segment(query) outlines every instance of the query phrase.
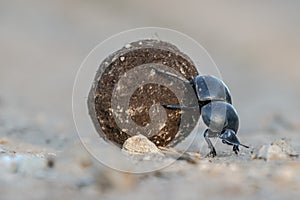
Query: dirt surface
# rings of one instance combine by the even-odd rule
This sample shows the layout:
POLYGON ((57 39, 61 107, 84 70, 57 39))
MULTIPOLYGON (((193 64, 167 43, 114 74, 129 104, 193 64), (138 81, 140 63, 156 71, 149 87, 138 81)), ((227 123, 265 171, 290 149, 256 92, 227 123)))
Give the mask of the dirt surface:
POLYGON ((273 3, 220 1, 199 2, 167 1, 51 1, 45 2, 30 1, 0 1, 0 50, 1 54, 0 67, 0 199, 134 199, 298 199, 300 195, 300 159, 294 155, 300 152, 300 91, 299 71, 300 33, 299 14, 300 4, 296 1, 285 2, 273 1, 273 3), (72 118, 71 100, 73 84, 77 70, 85 57, 94 46, 110 36, 123 30, 142 26, 158 26, 172 28, 190 35, 202 44, 212 56, 232 94, 233 101, 241 120, 241 126, 238 135, 241 141, 250 146, 251 150, 243 149, 237 157, 230 148, 219 141, 216 145, 218 156, 214 158, 203 158, 208 150, 202 135, 204 128, 203 122, 199 124, 199 133, 188 151, 200 153, 197 162, 189 162, 185 159, 179 160, 170 166, 155 172, 137 175, 117 172, 104 166, 90 156, 79 141, 72 118), (283 143, 281 138, 286 138, 287 144, 283 143), (286 151, 287 146, 292 149, 294 151, 286 151))

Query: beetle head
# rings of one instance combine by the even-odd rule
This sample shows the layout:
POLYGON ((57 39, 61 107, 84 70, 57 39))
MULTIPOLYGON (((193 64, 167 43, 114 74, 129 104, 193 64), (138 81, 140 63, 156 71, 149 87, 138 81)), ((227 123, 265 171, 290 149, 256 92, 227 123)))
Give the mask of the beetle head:
POLYGON ((248 146, 241 144, 236 136, 235 132, 234 131, 230 129, 226 129, 226 130, 222 132, 223 133, 219 136, 220 140, 221 138, 224 144, 225 143, 229 145, 238 145, 236 146, 240 145, 246 148, 250 148, 248 146))

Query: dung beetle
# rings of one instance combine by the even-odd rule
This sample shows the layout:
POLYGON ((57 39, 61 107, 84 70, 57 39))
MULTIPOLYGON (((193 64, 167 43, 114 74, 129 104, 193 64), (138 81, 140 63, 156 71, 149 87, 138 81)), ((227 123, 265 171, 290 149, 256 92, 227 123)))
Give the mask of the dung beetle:
POLYGON ((189 81, 175 74, 159 69, 153 68, 157 73, 173 77, 182 81, 187 84, 191 85, 198 99, 198 105, 183 106, 179 105, 175 105, 161 104, 164 108, 169 109, 179 109, 183 110, 191 108, 199 107, 200 114, 202 115, 202 119, 205 124, 208 128, 204 132, 204 138, 207 143, 210 150, 208 157, 214 157, 217 155, 214 147, 210 139, 216 137, 220 138, 224 144, 231 145, 233 146, 233 151, 238 155, 240 145, 246 148, 250 148, 245 145, 240 143, 236 135, 239 127, 239 118, 236 110, 232 105, 232 101, 230 92, 228 88, 223 81, 213 76, 209 75, 199 75, 189 81))

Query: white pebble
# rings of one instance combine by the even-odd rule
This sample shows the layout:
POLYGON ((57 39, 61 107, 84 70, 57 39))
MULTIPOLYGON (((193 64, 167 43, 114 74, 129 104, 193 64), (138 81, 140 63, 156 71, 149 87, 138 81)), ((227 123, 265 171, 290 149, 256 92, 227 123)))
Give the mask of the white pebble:
POLYGON ((127 49, 131 47, 131 44, 127 44, 126 43, 125 48, 127 48, 127 49))

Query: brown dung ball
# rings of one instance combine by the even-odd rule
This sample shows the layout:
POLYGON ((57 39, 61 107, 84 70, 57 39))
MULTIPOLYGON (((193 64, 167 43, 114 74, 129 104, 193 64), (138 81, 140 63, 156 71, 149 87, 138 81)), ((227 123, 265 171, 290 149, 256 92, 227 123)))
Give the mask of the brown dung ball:
MULTIPOLYGON (((88 103, 89 113, 96 129, 101 137, 121 147, 128 138, 134 135, 140 134, 138 129, 134 132, 129 133, 127 129, 120 127, 119 123, 115 120, 118 112, 121 117, 119 120, 123 123, 127 123, 128 119, 133 121, 138 128, 147 127, 152 122, 154 123, 156 117, 151 115, 151 106, 155 105, 164 104, 177 105, 181 102, 170 88, 172 86, 172 82, 168 85, 162 85, 161 82, 170 78, 163 75, 156 75, 156 80, 161 83, 151 82, 146 82, 136 87, 137 82, 143 77, 148 78, 152 75, 152 69, 157 67, 174 70, 177 74, 189 80, 198 75, 197 69, 191 59, 172 44, 166 42, 155 40, 141 40, 126 45, 106 58, 100 65, 95 77, 94 82, 89 94, 88 103), (123 96, 118 99, 125 98, 129 105, 120 106, 119 104, 123 102, 117 102, 118 106, 114 107, 114 102, 112 99, 116 98, 116 94, 123 96), (142 73, 137 71, 133 72, 136 69, 145 71, 142 73), (130 116, 126 120, 122 118, 126 115, 130 116), (136 74, 136 77, 129 74, 136 74)), ((194 128, 199 118, 199 110, 190 116, 188 120, 182 121, 182 110, 177 110, 165 109, 166 115, 166 121, 162 124, 152 125, 159 131, 156 133, 142 133, 158 146, 173 146, 184 139, 194 128), (181 131, 179 128, 181 123, 184 123, 181 131)), ((182 96, 186 95, 183 89, 179 92, 183 92, 182 96)))

